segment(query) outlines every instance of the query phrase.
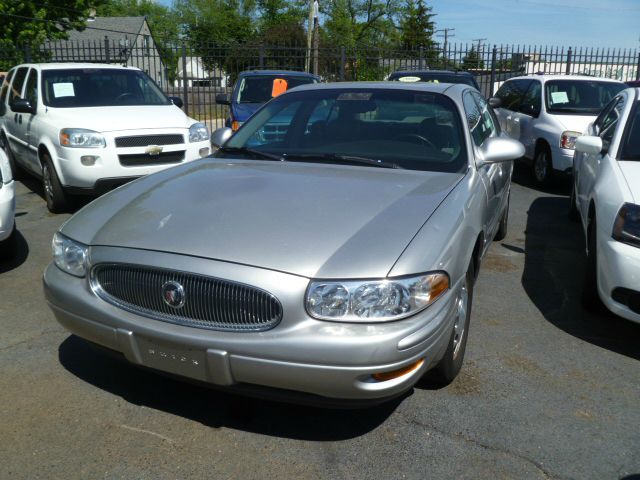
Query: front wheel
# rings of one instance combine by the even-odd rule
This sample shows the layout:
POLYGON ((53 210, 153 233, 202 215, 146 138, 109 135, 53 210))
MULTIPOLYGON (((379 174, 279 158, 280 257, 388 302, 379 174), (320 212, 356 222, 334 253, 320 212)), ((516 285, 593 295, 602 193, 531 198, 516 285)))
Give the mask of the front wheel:
POLYGON ((570 198, 570 204, 569 209, 568 216, 571 221, 577 222, 579 219, 579 214, 576 203, 576 194, 575 181, 572 181, 572 188, 570 198))
POLYGON ((52 162, 48 154, 44 154, 42 160, 42 171, 44 194, 48 209, 53 213, 60 213, 65 211, 68 207, 68 197, 61 184, 52 162))
POLYGON ((472 259, 468 268, 456 300, 456 315, 453 330, 450 338, 448 347, 443 358, 433 370, 431 374, 433 379, 439 384, 446 385, 452 382, 461 370, 466 349, 470 321, 474 282, 474 268, 472 259))
POLYGON ((552 173, 552 168, 551 155, 548 148, 542 147, 538 149, 535 155, 532 167, 534 179, 538 186, 544 186, 549 183, 552 173))
POLYGON ((587 242, 588 248, 587 253, 585 278, 584 279, 582 295, 582 304, 588 310, 595 312, 603 312, 604 306, 600 298, 598 291, 597 266, 597 233, 596 220, 595 217, 590 220, 587 232, 587 242))
POLYGON ((508 194, 507 204, 504 211, 502 216, 500 222, 498 229, 494 237, 494 240, 498 241, 502 240, 506 237, 507 233, 508 225, 508 220, 510 204, 510 191, 508 194))

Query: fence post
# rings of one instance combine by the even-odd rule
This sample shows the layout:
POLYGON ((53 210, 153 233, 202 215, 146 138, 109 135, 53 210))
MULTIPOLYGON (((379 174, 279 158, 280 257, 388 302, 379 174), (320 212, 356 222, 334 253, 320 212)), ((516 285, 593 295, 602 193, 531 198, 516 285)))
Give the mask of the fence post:
POLYGON ((572 54, 572 49, 570 46, 567 53, 567 60, 566 71, 566 75, 570 75, 571 74, 572 54))
POLYGON ((31 63, 32 59, 31 54, 31 45, 27 43, 25 43, 24 46, 24 54, 25 62, 27 63, 31 63))
POLYGON ((640 81, 640 50, 638 53, 638 57, 636 73, 635 79, 636 81, 640 81))
POLYGON ((105 55, 105 59, 106 63, 111 63, 110 52, 110 50, 108 36, 105 35, 104 39, 105 55))
POLYGON ((343 81, 345 80, 345 74, 346 54, 346 50, 344 46, 341 46, 340 50, 341 54, 340 69, 340 80, 343 81))
POLYGON ((493 96, 494 92, 494 87, 496 80, 497 57, 497 48, 495 44, 492 50, 491 63, 490 85, 489 90, 489 96, 493 96))
POLYGON ((182 74, 183 100, 184 110, 186 115, 189 115, 189 109, 188 88, 188 82, 186 78, 187 67, 186 62, 186 46, 183 42, 181 46, 182 68, 182 74))
POLYGON ((261 43, 259 47, 259 65, 260 69, 264 69, 265 49, 264 44, 261 43))
POLYGON ((419 48, 419 68, 421 71, 424 67, 424 48, 425 47, 421 46, 419 48))

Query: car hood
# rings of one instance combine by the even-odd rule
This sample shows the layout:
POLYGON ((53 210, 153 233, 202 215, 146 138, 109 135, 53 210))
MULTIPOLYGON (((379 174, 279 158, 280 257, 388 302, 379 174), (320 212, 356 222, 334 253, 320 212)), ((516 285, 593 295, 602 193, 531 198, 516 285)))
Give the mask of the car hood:
POLYGON ((624 176, 633 198, 636 204, 640 203, 640 161, 618 161, 618 164, 624 176))
POLYGON ((235 121, 244 122, 248 120, 264 103, 250 103, 236 104, 238 103, 232 105, 233 113, 233 118, 235 121))
POLYGON ((61 232, 74 240, 90 245, 113 246, 177 253, 261 267, 307 277, 324 278, 385 277, 405 248, 433 212, 464 175, 451 173, 435 173, 323 164, 204 159, 161 172, 129 184, 93 202, 69 220, 61 232))
POLYGON ((574 131, 584 133, 587 129, 588 125, 594 121, 597 115, 554 115, 554 117, 560 124, 564 130, 570 131, 574 131))
POLYGON ((108 132, 129 130, 173 128, 187 128, 196 121, 186 116, 183 111, 174 105, 166 105, 162 106, 126 106, 71 108, 47 108, 47 114, 51 114, 55 111, 56 124, 61 128, 84 128, 101 132, 108 132))

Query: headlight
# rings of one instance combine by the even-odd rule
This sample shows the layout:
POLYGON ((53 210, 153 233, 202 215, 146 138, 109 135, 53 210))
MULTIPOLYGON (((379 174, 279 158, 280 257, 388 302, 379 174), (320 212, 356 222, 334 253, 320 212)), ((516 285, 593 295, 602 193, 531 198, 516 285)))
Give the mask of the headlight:
POLYGON ((635 204, 625 203, 620 209, 615 220, 612 234, 613 238, 621 242, 640 247, 640 206, 635 204))
POLYGON ((59 139, 61 145, 66 147, 85 148, 103 148, 107 145, 104 137, 101 133, 86 129, 72 128, 60 130, 59 139))
POLYGON ((571 131, 564 131, 561 136, 560 147, 566 149, 575 149, 575 143, 577 138, 583 134, 581 132, 571 131))
POLYGON ((189 142, 196 142, 205 141, 209 139, 209 133, 207 127, 202 123, 194 123, 189 129, 189 142))
POLYGON ((417 276, 391 279, 352 281, 312 281, 308 289, 305 302, 308 313, 314 318, 326 320, 362 322, 370 322, 396 320, 410 316, 422 310, 430 305, 449 288, 449 276, 443 272, 436 272, 417 276))
POLYGON ((74 276, 83 277, 86 273, 86 264, 88 247, 72 240, 57 232, 53 238, 52 245, 54 261, 57 266, 62 270, 74 276))

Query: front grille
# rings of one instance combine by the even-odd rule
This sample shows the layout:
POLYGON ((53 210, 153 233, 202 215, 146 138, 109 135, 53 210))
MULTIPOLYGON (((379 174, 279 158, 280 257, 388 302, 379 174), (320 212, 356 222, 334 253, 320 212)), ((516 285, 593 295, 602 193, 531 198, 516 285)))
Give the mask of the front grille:
POLYGON ((151 145, 167 145, 184 144, 184 136, 180 134, 166 134, 162 135, 131 136, 123 137, 119 137, 115 138, 115 143, 117 148, 140 147, 145 147, 151 145))
POLYGON ((271 294, 258 288, 226 280, 183 272, 122 264, 99 264, 92 269, 91 276, 92 287, 95 293, 104 300, 126 310, 155 319, 177 324, 206 329, 232 331, 262 331, 270 329, 277 325, 282 317, 282 308, 280 302, 271 294), (182 286, 184 293, 182 306, 172 307, 165 301, 164 290, 168 283, 178 284, 182 286))
POLYGON ((179 163, 183 161, 185 157, 185 151, 177 151, 175 152, 165 152, 155 155, 151 155, 146 153, 136 154, 122 154, 118 155, 121 166, 133 166, 156 165, 176 163, 179 163))

